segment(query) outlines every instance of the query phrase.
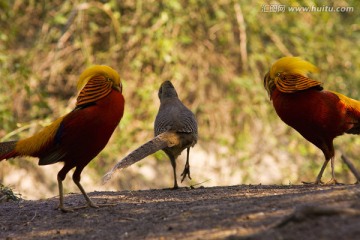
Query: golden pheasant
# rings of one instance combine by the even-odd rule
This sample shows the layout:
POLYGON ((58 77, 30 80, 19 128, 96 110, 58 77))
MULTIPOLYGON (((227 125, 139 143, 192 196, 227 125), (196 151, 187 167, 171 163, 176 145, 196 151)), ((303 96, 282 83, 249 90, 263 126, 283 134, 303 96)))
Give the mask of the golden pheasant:
POLYGON ((172 165, 174 178, 174 184, 173 189, 177 189, 178 187, 176 175, 176 159, 184 149, 187 149, 187 158, 184 170, 181 175, 183 181, 187 175, 191 180, 190 173, 189 156, 190 148, 196 144, 198 136, 198 129, 196 119, 194 114, 179 100, 178 95, 174 87, 170 81, 164 81, 160 87, 158 94, 160 101, 160 107, 154 123, 154 128, 155 138, 146 143, 135 150, 115 165, 103 178, 104 183, 109 180, 116 169, 122 169, 127 167, 155 152, 162 149, 169 157, 172 165))
POLYGON ((120 77, 118 73, 110 67, 102 65, 96 65, 87 69, 80 75, 78 83, 79 95, 78 95, 75 109, 66 115, 61 117, 48 126, 32 136, 23 140, 6 142, 0 143, 0 161, 6 159, 22 156, 29 156, 39 158, 39 165, 46 165, 64 161, 64 166, 59 172, 57 176, 59 191, 59 209, 65 212, 73 210, 65 207, 63 197, 63 187, 62 183, 69 171, 74 168, 73 180, 82 193, 89 207, 98 207, 90 199, 80 183, 80 176, 83 169, 105 146, 123 116, 124 106, 124 98, 122 94, 122 87, 120 77))
POLYGON ((297 57, 283 57, 274 63, 271 67, 269 72, 265 75, 264 82, 264 86, 268 93, 275 109, 279 117, 287 124, 296 130, 306 139, 322 150, 325 157, 325 161, 315 181, 315 184, 322 183, 321 178, 329 160, 331 160, 331 169, 332 177, 328 184, 333 183, 337 183, 334 172, 334 157, 335 153, 333 143, 334 138, 345 133, 354 134, 360 134, 360 102, 336 92, 323 90, 321 83, 308 77, 308 73, 319 71, 314 65, 297 57))

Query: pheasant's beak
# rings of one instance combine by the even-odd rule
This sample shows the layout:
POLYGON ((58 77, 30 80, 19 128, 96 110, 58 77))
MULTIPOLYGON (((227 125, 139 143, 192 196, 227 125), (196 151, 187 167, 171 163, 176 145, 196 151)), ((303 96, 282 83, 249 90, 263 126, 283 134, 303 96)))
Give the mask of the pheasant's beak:
POLYGON ((271 101, 271 95, 270 88, 269 83, 270 85, 269 81, 270 83, 270 76, 269 72, 267 73, 266 74, 264 78, 264 80, 263 84, 264 82, 264 87, 266 90, 271 101))
POLYGON ((121 83, 118 85, 113 85, 113 89, 114 89, 120 92, 121 94, 122 92, 122 84, 121 83))

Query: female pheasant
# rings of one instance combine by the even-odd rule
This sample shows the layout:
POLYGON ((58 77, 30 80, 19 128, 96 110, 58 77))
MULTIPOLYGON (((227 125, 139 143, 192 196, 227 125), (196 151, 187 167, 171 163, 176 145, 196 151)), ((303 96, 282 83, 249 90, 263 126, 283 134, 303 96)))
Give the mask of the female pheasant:
POLYGON ((279 117, 287 124, 295 129, 306 139, 322 150, 325 157, 325 161, 316 179, 315 184, 321 183, 321 177, 330 159, 331 161, 332 177, 328 184, 333 183, 337 183, 334 172, 334 155, 335 155, 333 143, 334 138, 345 133, 356 134, 360 134, 360 102, 336 92, 323 90, 321 82, 311 79, 306 75, 310 72, 318 72, 317 68, 309 62, 305 61, 298 57, 283 57, 274 63, 271 67, 269 72, 265 75, 264 82, 264 86, 268 93, 275 109, 279 117))
POLYGON ((169 81, 165 81, 161 85, 158 92, 158 96, 160 101, 160 107, 154 123, 154 130, 155 138, 140 146, 120 161, 107 173, 103 176, 103 183, 109 181, 116 170, 125 168, 153 153, 159 150, 163 150, 169 157, 173 170, 174 184, 172 189, 179 189, 176 174, 176 160, 183 150, 187 148, 187 156, 184 169, 181 175, 182 176, 181 183, 187 176, 190 180, 190 166, 189 161, 190 147, 193 147, 197 143, 198 137, 198 126, 195 116, 180 100, 173 84, 169 81))
POLYGON ((63 187, 62 183, 70 169, 75 168, 73 180, 82 193, 89 207, 98 207, 90 199, 80 183, 80 175, 85 166, 104 148, 112 134, 122 118, 124 110, 124 98, 122 94, 122 87, 119 74, 113 69, 107 66, 101 65, 96 65, 87 69, 81 74, 77 85, 80 92, 78 96, 75 109, 66 115, 61 117, 48 126, 32 136, 23 140, 6 142, 0 143, 0 161, 6 159, 22 156, 29 156, 39 158, 39 165, 46 165, 64 161, 64 166, 58 173, 57 177, 59 189, 59 208, 64 212, 74 210, 64 207, 63 192, 63 187))

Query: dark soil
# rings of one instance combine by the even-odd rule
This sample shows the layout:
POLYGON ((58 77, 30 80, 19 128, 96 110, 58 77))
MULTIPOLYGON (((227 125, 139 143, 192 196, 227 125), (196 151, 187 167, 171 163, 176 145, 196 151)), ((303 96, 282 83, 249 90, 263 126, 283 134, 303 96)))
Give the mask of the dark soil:
MULTIPOLYGON (((171 190, 156 190, 105 192, 95 192, 88 194, 97 203, 113 203, 117 205, 107 207, 78 209, 74 212, 64 213, 56 209, 58 198, 34 201, 7 202, 0 204, 0 239, 7 239, 355 239, 360 237, 360 187, 356 185, 324 186, 294 185, 286 186, 241 185, 237 186, 171 190), (296 208, 296 214, 292 215, 296 208), (305 206, 309 208, 300 208, 305 206)), ((78 206, 85 203, 82 194, 71 194, 66 196, 65 201, 67 206, 78 206)))

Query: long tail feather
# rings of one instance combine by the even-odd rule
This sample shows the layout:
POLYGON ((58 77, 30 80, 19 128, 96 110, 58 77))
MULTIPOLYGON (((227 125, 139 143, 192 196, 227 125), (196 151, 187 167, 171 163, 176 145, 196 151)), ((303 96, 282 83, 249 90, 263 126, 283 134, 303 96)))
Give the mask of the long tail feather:
POLYGON ((109 181, 116 170, 125 168, 141 160, 147 156, 160 150, 166 147, 171 147, 179 144, 180 140, 178 135, 173 132, 165 132, 160 134, 151 140, 141 146, 132 152, 120 161, 108 172, 103 176, 102 181, 102 185, 109 181))
POLYGON ((11 157, 16 157, 18 154, 14 151, 17 141, 10 141, 8 142, 4 142, 0 143, 0 161, 6 159, 13 158, 11 157))

